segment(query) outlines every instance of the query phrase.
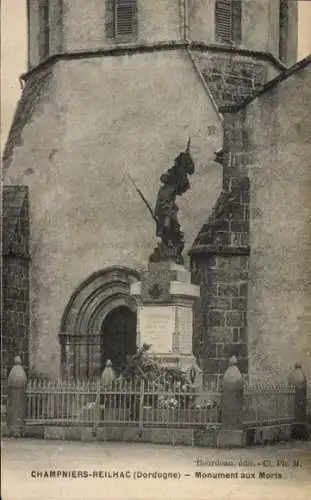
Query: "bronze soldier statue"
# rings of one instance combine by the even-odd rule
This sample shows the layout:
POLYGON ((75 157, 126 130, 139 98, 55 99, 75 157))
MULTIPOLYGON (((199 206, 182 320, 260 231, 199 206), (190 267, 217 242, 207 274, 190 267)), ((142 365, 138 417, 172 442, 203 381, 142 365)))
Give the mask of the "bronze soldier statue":
POLYGON ((156 223, 156 234, 161 240, 149 258, 149 262, 172 261, 183 266, 184 262, 182 255, 184 247, 184 235, 182 231, 177 217, 178 209, 176 202, 176 197, 180 196, 190 188, 190 183, 188 177, 194 173, 195 169, 194 163, 190 153, 190 138, 189 138, 186 150, 178 155, 175 159, 174 164, 167 172, 162 174, 160 178, 162 185, 158 192, 154 212, 148 202, 133 180, 130 178, 133 183, 136 190, 151 214, 156 223))
POLYGON ((195 169, 193 161, 190 152, 190 138, 186 150, 186 151, 179 154, 176 158, 173 166, 165 173, 161 175, 160 180, 163 183, 158 192, 156 204, 154 212, 154 218, 156 222, 156 235, 161 238, 161 242, 154 250, 149 259, 152 262, 167 260, 171 260, 179 264, 184 264, 182 253, 184 246, 184 235, 180 228, 177 215, 178 211, 178 207, 176 203, 176 197, 180 196, 190 188, 190 184, 188 176, 193 174, 195 169))

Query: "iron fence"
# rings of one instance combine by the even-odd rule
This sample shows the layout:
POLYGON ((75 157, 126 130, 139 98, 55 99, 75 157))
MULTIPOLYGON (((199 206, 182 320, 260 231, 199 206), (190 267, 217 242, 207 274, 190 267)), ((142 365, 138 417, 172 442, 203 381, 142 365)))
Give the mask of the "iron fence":
POLYGON ((103 387, 99 379, 76 381, 31 379, 28 383, 26 394, 27 403, 26 424, 65 425, 85 425, 96 426, 106 424, 134 424, 140 426, 158 426, 191 427, 212 425, 220 422, 220 411, 221 393, 215 391, 211 392, 205 391, 197 392, 193 386, 187 386, 176 383, 160 383, 142 380, 137 382, 115 381, 108 387, 103 387))
MULTIPOLYGON (((47 380, 33 379, 29 380, 26 393, 27 399, 27 422, 71 424, 117 423, 144 423, 144 425, 204 425, 220 422, 221 391, 221 382, 212 381, 209 387, 200 393, 190 386, 184 387, 178 383, 164 384, 144 380, 135 382, 115 381, 108 387, 102 387, 99 378, 91 380, 47 380)), ((248 427, 292 423, 295 417, 295 387, 286 385, 246 385, 243 394, 243 426, 248 427)))
POLYGON ((128 381, 121 377, 116 379, 108 364, 100 378, 77 380, 72 378, 53 380, 34 378, 27 379, 26 373, 22 378, 23 384, 21 386, 21 360, 16 356, 15 365, 12 369, 8 380, 7 417, 7 426, 9 435, 22 436, 26 426, 39 426, 35 431, 62 435, 85 435, 95 438, 110 435, 114 438, 123 439, 123 431, 129 427, 124 439, 132 439, 138 427, 138 436, 149 439, 154 438, 160 429, 170 428, 165 439, 169 439, 180 430, 178 439, 205 444, 237 446, 237 436, 241 447, 245 442, 250 445, 292 439, 304 439, 308 436, 307 417, 307 381, 300 364, 296 363, 289 377, 290 384, 282 385, 250 385, 247 376, 242 376, 237 367, 237 361, 235 357, 230 358, 230 364, 224 375, 208 375, 204 381, 204 389, 200 390, 184 378, 177 380, 173 373, 160 373, 156 379, 140 378, 134 381, 128 381), (148 429, 147 433, 142 432, 144 428, 148 429), (67 430, 59 428, 68 426, 67 430))
POLYGON ((243 422, 245 427, 255 427, 291 424, 295 418, 295 386, 287 385, 266 385, 259 384, 255 385, 247 385, 244 387, 243 402, 243 422))

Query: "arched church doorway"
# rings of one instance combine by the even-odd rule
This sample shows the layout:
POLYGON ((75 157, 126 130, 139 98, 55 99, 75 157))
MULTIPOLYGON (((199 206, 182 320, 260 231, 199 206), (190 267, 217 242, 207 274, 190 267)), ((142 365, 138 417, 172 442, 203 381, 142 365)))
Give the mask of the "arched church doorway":
POLYGON ((114 266, 96 272, 89 276, 73 293, 67 305, 62 318, 59 337, 61 353, 61 363, 62 373, 65 377, 81 379, 96 377, 100 376, 105 365, 106 359, 111 359, 114 367, 118 373, 127 356, 133 354, 136 349, 136 317, 137 303, 130 293, 130 285, 140 279, 138 271, 124 267, 114 266))
POLYGON ((137 320, 136 313, 126 306, 119 306, 108 313, 103 322, 101 333, 102 337, 101 344, 101 370, 103 370, 108 359, 112 360, 112 365, 115 371, 119 373, 124 365, 127 356, 133 355, 136 351, 136 326, 137 320))

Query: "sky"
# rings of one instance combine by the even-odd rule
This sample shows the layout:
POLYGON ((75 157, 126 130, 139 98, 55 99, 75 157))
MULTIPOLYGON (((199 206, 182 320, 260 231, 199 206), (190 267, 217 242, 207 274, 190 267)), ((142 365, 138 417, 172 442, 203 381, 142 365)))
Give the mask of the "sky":
MULTIPOLYGON (((1 150, 3 150, 4 145, 11 123, 17 102, 20 96, 21 90, 19 80, 19 76, 26 71, 26 42, 27 38, 26 23, 26 0, 0 0, 1 4, 1 150)), ((298 59, 302 59, 311 53, 311 0, 298 0, 299 18, 298 59)))

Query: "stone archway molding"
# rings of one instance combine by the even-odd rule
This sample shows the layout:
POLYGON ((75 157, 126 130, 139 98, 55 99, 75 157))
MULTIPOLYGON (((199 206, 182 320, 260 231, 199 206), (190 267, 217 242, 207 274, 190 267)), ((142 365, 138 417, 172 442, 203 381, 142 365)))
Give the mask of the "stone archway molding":
POLYGON ((125 306, 135 312, 137 307, 135 299, 130 294, 130 285, 141 278, 138 271, 130 268, 118 266, 113 266, 98 271, 92 274, 80 284, 71 297, 62 317, 60 329, 61 335, 75 335, 79 336, 90 335, 98 335, 100 331, 102 323, 107 314, 115 308, 121 306, 125 306))

